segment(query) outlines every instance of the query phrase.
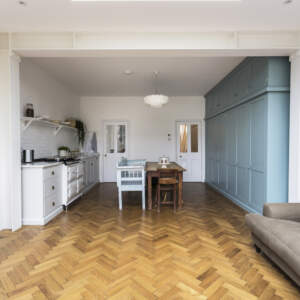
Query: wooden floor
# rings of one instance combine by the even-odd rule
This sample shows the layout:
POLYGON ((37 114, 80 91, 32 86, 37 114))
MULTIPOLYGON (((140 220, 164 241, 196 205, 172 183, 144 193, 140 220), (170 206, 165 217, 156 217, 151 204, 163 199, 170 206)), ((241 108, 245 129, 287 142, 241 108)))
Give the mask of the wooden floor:
POLYGON ((61 215, 44 227, 25 227, 17 233, 0 232, 0 299, 163 299, 300 299, 299 289, 264 257, 256 253, 252 246, 249 232, 244 223, 244 212, 227 200, 203 184, 197 183, 184 184, 184 209, 174 214, 172 208, 163 207, 160 214, 155 211, 142 212, 139 193, 124 197, 124 209, 121 214, 117 208, 117 193, 116 186, 112 184, 102 184, 94 188, 89 194, 72 206, 68 212, 61 215))

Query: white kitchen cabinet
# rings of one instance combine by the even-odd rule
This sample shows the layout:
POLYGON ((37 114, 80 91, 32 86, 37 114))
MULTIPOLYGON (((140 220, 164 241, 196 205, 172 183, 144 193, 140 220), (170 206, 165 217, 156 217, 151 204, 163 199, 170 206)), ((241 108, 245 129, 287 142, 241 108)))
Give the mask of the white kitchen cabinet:
POLYGON ((65 165, 62 163, 35 163, 22 166, 22 186, 23 208, 23 225, 44 225, 60 213, 63 209, 63 205, 67 206, 78 198, 89 191, 93 186, 99 182, 99 154, 82 157, 80 161, 71 165, 65 165))
POLYGON ((62 164, 44 164, 36 164, 24 165, 22 168, 22 183, 23 217, 23 225, 43 225, 47 223, 62 211, 62 195, 61 191, 62 185, 62 164))
POLYGON ((86 192, 90 189, 97 183, 99 182, 99 155, 97 154, 91 156, 83 158, 83 159, 84 179, 83 178, 85 189, 84 187, 84 192, 86 192))

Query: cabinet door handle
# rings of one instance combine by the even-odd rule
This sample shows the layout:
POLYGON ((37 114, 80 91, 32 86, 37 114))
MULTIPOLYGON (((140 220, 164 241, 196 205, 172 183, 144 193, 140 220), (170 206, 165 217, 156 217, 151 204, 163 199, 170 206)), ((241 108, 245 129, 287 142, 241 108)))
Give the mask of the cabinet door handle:
POLYGON ((52 206, 55 206, 55 202, 52 202, 52 206))
POLYGON ((52 190, 55 190, 55 186, 52 186, 52 190))
POLYGON ((55 172, 53 170, 51 174, 54 175, 55 175, 55 172))

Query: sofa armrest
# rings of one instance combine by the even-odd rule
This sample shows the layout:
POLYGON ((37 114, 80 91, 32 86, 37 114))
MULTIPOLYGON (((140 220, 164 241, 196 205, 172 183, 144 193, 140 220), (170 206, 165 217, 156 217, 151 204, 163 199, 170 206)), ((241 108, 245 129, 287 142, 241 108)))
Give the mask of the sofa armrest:
POLYGON ((263 211, 263 215, 267 217, 278 219, 281 219, 295 221, 300 222, 300 203, 269 203, 264 205, 263 211))

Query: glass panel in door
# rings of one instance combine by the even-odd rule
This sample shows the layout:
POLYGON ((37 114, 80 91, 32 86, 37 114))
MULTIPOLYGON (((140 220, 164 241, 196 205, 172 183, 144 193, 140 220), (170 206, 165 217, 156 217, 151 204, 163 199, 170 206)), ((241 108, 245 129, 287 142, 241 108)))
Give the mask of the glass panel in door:
POLYGON ((115 139, 114 135, 115 131, 114 125, 107 125, 106 128, 106 153, 115 153, 115 139))
POLYGON ((125 153, 126 151, 126 126, 124 125, 117 125, 117 153, 125 153))
POLYGON ((198 124, 191 124, 191 132, 190 136, 191 140, 191 152, 193 153, 197 153, 198 151, 198 144, 199 146, 198 139, 198 124))
POLYGON ((180 151, 181 153, 185 153, 188 152, 188 126, 185 124, 180 124, 179 128, 180 142, 180 151))

